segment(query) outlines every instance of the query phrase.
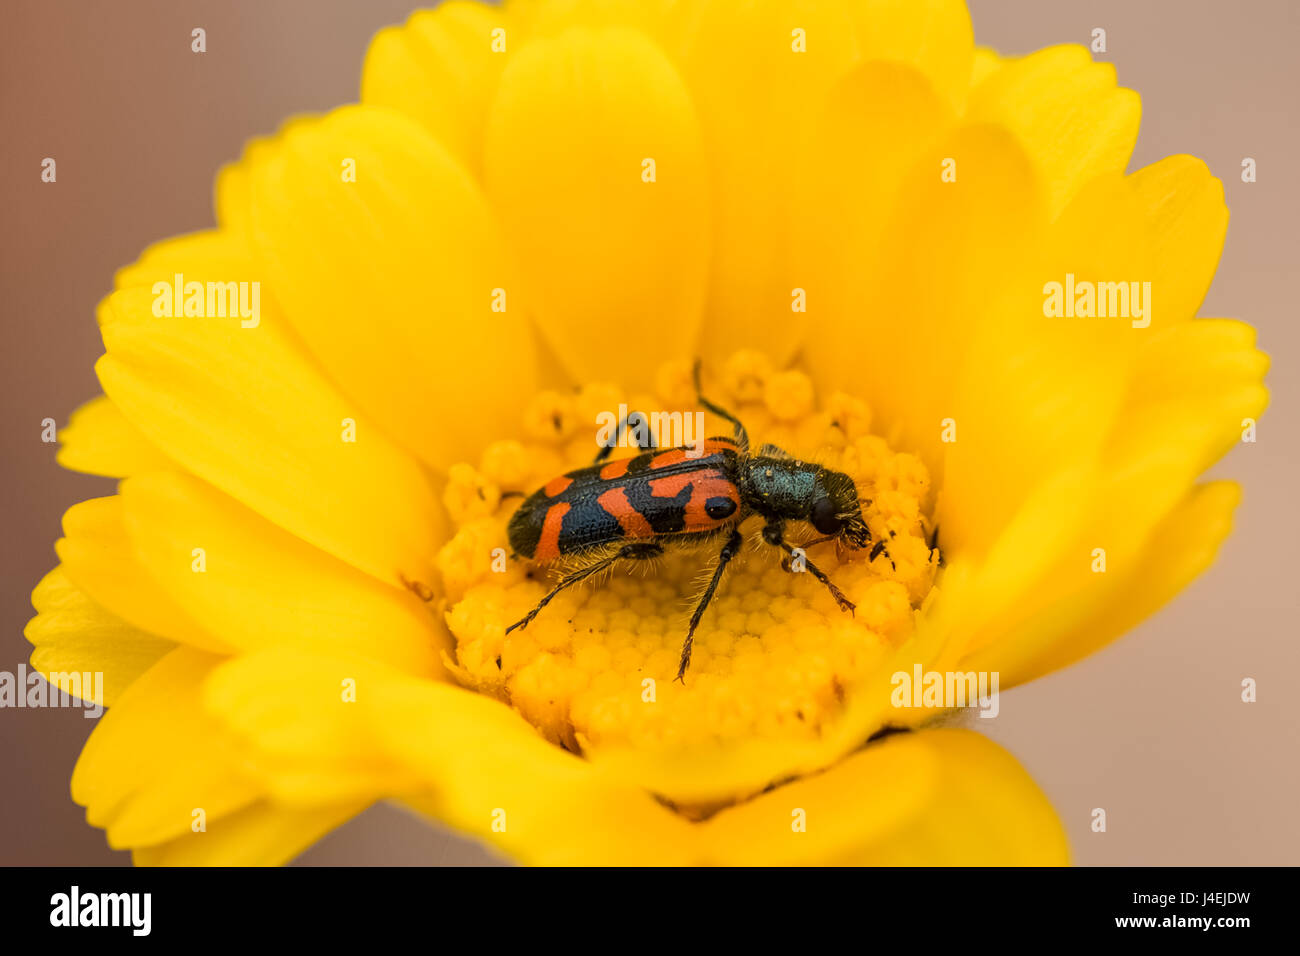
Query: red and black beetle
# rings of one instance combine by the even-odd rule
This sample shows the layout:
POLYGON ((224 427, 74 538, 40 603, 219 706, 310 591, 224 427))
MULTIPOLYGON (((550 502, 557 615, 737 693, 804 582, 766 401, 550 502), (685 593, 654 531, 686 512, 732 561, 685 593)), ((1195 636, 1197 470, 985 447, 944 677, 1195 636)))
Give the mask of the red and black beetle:
MULTIPOLYGON (((625 418, 613 440, 600 451, 592 465, 559 476, 525 499, 508 523, 509 544, 517 555, 545 564, 563 557, 577 559, 581 566, 567 574, 526 616, 506 629, 524 628, 559 592, 620 562, 658 557, 673 545, 713 538, 726 539, 708 585, 691 618, 682 650, 677 678, 682 680, 689 665, 694 633, 728 565, 741 549, 740 524, 754 515, 765 519, 761 539, 793 558, 796 549, 784 539, 787 521, 806 521, 823 536, 807 545, 835 540, 855 551, 871 543, 855 483, 849 476, 796 458, 769 444, 751 456, 747 432, 739 420, 701 395, 698 362, 693 372, 699 405, 734 425, 734 438, 710 438, 701 449, 648 450, 633 458, 605 461, 629 423, 625 418)), ((828 588, 842 610, 852 612, 855 607, 814 563, 800 555, 799 564, 828 588)), ((872 559, 886 548, 881 540, 870 553, 872 559)))

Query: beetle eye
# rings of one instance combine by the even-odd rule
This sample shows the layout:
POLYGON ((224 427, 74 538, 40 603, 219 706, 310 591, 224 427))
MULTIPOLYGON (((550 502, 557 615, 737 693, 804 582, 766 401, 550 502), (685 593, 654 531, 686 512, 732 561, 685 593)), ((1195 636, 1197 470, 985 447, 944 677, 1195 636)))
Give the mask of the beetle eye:
POLYGON ((836 508, 829 499, 823 498, 814 503, 810 515, 810 520, 817 531, 823 534, 837 534, 841 531, 843 524, 838 516, 836 508))

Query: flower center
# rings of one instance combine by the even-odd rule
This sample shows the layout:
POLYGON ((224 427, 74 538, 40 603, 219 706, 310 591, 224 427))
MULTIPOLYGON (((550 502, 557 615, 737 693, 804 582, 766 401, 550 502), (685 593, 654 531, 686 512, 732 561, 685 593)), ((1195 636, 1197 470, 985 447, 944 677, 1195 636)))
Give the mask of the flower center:
MULTIPOLYGON (((651 561, 628 560, 559 593, 525 628, 505 629, 528 613, 574 564, 571 558, 546 567, 512 554, 506 524, 522 499, 567 472, 593 463, 599 430, 621 411, 659 411, 660 441, 670 442, 665 425, 692 421, 697 406, 688 363, 673 363, 660 370, 653 394, 626 394, 612 385, 587 385, 570 394, 540 393, 524 414, 523 440, 491 444, 477 467, 461 463, 450 470, 444 498, 456 532, 437 557, 444 584, 446 620, 456 643, 455 673, 466 686, 505 699, 549 739, 574 751, 609 743, 659 750, 696 739, 815 738, 843 711, 844 691, 879 669, 886 655, 912 635, 914 614, 933 584, 938 558, 926 543, 932 494, 927 469, 916 456, 892 450, 872 429, 866 403, 841 392, 815 403, 813 383, 802 371, 775 372, 761 354, 737 353, 704 382, 705 397, 742 420, 749 432, 752 454, 769 442, 798 458, 851 476, 873 541, 886 543, 887 551, 849 550, 830 540, 789 556, 761 540, 762 517, 750 518, 740 529, 747 542, 729 566, 694 635, 694 650, 684 683, 674 681, 689 623, 729 534, 681 542, 664 535, 665 554, 651 561), (857 606, 847 613, 798 558, 801 553, 857 606)), ((795 546, 824 537, 803 521, 786 526, 786 541, 795 546)), ((704 437, 732 436, 731 424, 709 414, 704 437)), ((619 447, 608 461, 636 456, 637 447, 619 447)))

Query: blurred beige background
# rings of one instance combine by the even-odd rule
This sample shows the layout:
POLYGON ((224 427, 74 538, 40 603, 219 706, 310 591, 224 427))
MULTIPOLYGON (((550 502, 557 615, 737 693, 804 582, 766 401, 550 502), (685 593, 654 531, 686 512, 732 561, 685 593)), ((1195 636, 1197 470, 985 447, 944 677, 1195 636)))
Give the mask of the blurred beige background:
MULTIPOLYGON (((1005 695, 998 720, 977 722, 1021 759, 1062 814, 1081 864, 1300 864, 1299 709, 1292 700, 1300 659, 1297 649, 1297 412, 1297 263, 1300 259, 1299 4, 1284 0, 1110 0, 1080 4, 1050 0, 970 0, 977 42, 1013 54, 1064 41, 1088 43, 1093 27, 1104 27, 1121 83, 1142 93, 1144 117, 1133 169, 1178 151, 1199 155, 1223 181, 1232 218, 1220 271, 1201 314, 1243 317, 1259 328, 1261 346, 1273 356, 1273 406, 1261 422, 1258 444, 1240 446, 1213 473, 1245 484, 1237 529, 1214 568, 1168 609, 1120 643, 1071 669, 1005 695), (1109 832, 1093 835, 1088 825, 1092 807, 1107 808, 1109 832), (1250 675, 1259 683, 1259 703, 1240 703, 1240 681, 1250 675), (1239 181, 1243 156, 1258 160, 1258 182, 1239 181)), ((183 4, 158 0, 6 0, 0 16, 0 160, 3 339, 3 573, 0 577, 0 670, 13 671, 28 658, 29 589, 51 567, 63 509, 84 498, 112 492, 112 482, 61 471, 39 433, 43 417, 59 420, 98 390, 91 366, 102 350, 92 311, 117 269, 153 240, 211 225, 211 176, 251 136, 271 131, 290 113, 321 110, 355 99, 362 55, 372 32, 409 12, 400 0, 197 0, 183 4), (47 155, 58 160, 58 184, 40 183, 40 162, 47 155), (190 53, 190 29, 207 28, 207 54, 190 53)), ((92 723, 73 710, 0 710, 0 864, 123 864, 68 796, 69 773, 92 723)), ((490 863, 479 848, 381 807, 332 835, 302 858, 304 863, 490 863)))

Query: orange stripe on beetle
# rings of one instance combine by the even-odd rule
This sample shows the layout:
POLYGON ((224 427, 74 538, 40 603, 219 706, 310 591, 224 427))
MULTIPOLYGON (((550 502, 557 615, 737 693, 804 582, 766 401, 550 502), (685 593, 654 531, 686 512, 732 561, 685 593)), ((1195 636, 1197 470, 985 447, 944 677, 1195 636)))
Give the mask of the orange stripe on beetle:
POLYGON ((625 536, 631 538, 646 538, 654 536, 654 532, 648 520, 632 506, 623 487, 618 487, 607 490, 596 499, 604 511, 617 520, 625 536))
POLYGON ((685 449, 679 448, 675 448, 654 456, 649 463, 649 469, 653 470, 680 463, 687 460, 685 454, 685 449))
POLYGON ((543 491, 549 497, 556 497, 564 491, 571 485, 573 480, 566 475, 560 475, 550 481, 544 486, 543 491))
POLYGON ((563 518, 571 509, 571 505, 566 502, 561 502, 548 508, 544 520, 543 526, 534 555, 534 560, 544 562, 552 560, 560 555, 559 543, 563 518))
POLYGON ((726 439, 709 439, 704 442, 701 450, 697 453, 693 453, 696 449, 690 446, 671 449, 654 456, 650 461, 649 469, 653 470, 684 462, 697 460, 726 451, 737 452, 738 446, 733 442, 726 439))
POLYGON ((636 459, 630 458, 626 458, 609 462, 600 470, 600 479, 608 481, 626 476, 630 463, 636 459))
POLYGON ((713 479, 721 479, 729 488, 732 484, 724 478, 721 472, 714 469, 706 469, 698 471, 681 473, 648 481, 651 495, 655 497, 675 498, 686 486, 713 479))

